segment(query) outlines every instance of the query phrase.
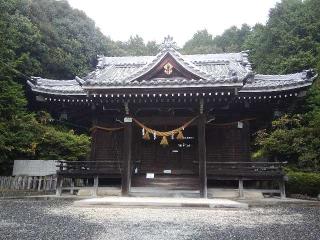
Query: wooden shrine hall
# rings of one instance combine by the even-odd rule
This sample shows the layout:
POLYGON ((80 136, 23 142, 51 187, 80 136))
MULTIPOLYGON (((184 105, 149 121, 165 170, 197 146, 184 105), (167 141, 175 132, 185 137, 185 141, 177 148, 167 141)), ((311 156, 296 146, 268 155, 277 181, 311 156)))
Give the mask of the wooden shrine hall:
POLYGON ((307 88, 311 86, 316 75, 311 69, 297 73, 282 75, 261 75, 253 72, 248 57, 248 52, 212 54, 182 55, 177 50, 176 45, 171 37, 166 37, 157 56, 98 57, 98 63, 95 70, 89 73, 84 78, 76 77, 70 80, 56 80, 34 77, 28 82, 39 105, 47 110, 56 118, 64 119, 91 128, 92 142, 91 153, 86 161, 61 161, 58 177, 58 194, 61 194, 63 178, 75 178, 93 179, 93 188, 98 189, 99 180, 118 179, 121 183, 122 195, 130 195, 132 188, 147 187, 156 189, 164 187, 173 190, 194 190, 202 197, 207 197, 207 181, 238 181, 240 197, 243 196, 243 180, 274 180, 279 181, 281 195, 284 196, 284 174, 281 168, 282 164, 271 160, 250 161, 250 142, 251 134, 268 121, 282 113, 294 102, 305 95, 307 88))

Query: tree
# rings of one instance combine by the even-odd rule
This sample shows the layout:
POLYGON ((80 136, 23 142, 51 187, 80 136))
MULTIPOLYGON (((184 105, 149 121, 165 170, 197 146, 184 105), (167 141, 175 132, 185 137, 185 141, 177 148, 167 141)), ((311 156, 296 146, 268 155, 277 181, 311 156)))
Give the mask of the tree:
MULTIPOLYGON (((320 36, 318 30, 320 26, 320 14, 316 7, 320 8, 320 2, 316 0, 308 0, 304 1, 296 0, 285 0, 277 4, 275 8, 271 9, 268 22, 265 26, 261 25, 256 25, 251 33, 248 37, 245 44, 251 51, 250 55, 256 71, 263 73, 272 74, 290 73, 304 70, 311 67, 320 71, 320 47, 320 36)), ((301 169, 311 171, 320 170, 320 90, 319 85, 317 81, 308 93, 306 100, 295 106, 290 113, 274 120, 270 128, 260 130, 256 136, 256 156, 266 156, 272 159, 283 160, 288 161, 291 165, 301 169)))
POLYGON ((216 36, 214 39, 215 45, 223 51, 221 52, 239 52, 246 49, 244 49, 244 44, 247 37, 251 32, 251 28, 248 24, 243 24, 239 30, 236 26, 234 26, 228 29, 220 36, 216 36))
POLYGON ((221 52, 221 48, 220 50, 214 43, 212 35, 208 33, 208 32, 205 28, 204 30, 198 31, 194 34, 191 40, 187 41, 183 47, 182 51, 187 54, 212 53, 219 52, 221 52))

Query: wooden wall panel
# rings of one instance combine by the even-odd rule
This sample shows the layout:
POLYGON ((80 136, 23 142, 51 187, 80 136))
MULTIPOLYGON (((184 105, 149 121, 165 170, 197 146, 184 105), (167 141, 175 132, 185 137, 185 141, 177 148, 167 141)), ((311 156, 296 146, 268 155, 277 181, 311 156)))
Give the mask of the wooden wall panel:
POLYGON ((237 125, 225 126, 207 126, 206 131, 207 158, 207 162, 228 162, 226 161, 236 162, 243 161, 241 162, 250 161, 250 145, 249 124, 244 122, 243 128, 237 128, 237 125))
POLYGON ((134 164, 134 168, 137 167, 140 173, 153 172, 157 173, 161 173, 165 170, 171 170, 175 172, 193 172, 197 173, 198 169, 194 163, 197 151, 197 147, 193 144, 191 148, 182 148, 177 146, 183 142, 169 139, 168 137, 169 145, 164 147, 160 145, 161 138, 157 138, 156 140, 153 140, 153 136, 149 136, 152 138, 148 141, 142 139, 141 129, 135 129, 133 137, 134 147, 133 160, 134 164))
POLYGON ((89 160, 96 161, 103 161, 108 162, 110 167, 107 169, 112 172, 113 169, 115 173, 119 173, 122 166, 123 139, 123 131, 121 130, 119 131, 109 132, 102 130, 96 130, 92 135, 93 140, 92 142, 91 159, 89 160))

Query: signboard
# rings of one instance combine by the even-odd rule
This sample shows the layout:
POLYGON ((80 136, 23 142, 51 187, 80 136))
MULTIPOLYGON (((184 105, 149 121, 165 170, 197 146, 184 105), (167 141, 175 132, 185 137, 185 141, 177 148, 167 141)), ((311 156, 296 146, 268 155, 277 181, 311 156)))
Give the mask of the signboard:
POLYGON ((58 162, 55 160, 14 160, 13 172, 12 175, 15 176, 44 176, 55 175, 57 170, 56 164, 57 166, 58 162))
POLYGON ((243 122, 239 121, 238 122, 237 127, 241 129, 243 128, 243 122))
POLYGON ((125 117, 124 120, 125 123, 131 123, 132 122, 132 118, 130 117, 125 117))
POLYGON ((146 173, 146 178, 149 179, 153 179, 154 177, 154 173, 146 173))

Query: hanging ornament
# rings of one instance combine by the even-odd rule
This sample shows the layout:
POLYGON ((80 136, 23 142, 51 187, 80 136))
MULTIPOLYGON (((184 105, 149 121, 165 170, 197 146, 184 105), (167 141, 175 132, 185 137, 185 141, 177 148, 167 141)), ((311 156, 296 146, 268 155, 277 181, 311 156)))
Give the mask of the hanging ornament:
POLYGON ((177 136, 176 139, 179 140, 184 140, 184 136, 182 132, 183 131, 179 131, 177 136))
POLYGON ((146 135, 145 134, 145 130, 146 129, 142 128, 142 136, 146 135))
POLYGON ((153 135, 155 141, 156 139, 156 132, 154 130, 153 135))
POLYGON ((163 136, 162 141, 161 139, 160 145, 165 146, 169 145, 168 144, 168 141, 166 136, 163 136))
POLYGON ((146 140, 150 140, 150 137, 148 132, 145 132, 143 136, 143 139, 146 140))
POLYGON ((174 132, 171 132, 171 139, 174 140, 174 132))

